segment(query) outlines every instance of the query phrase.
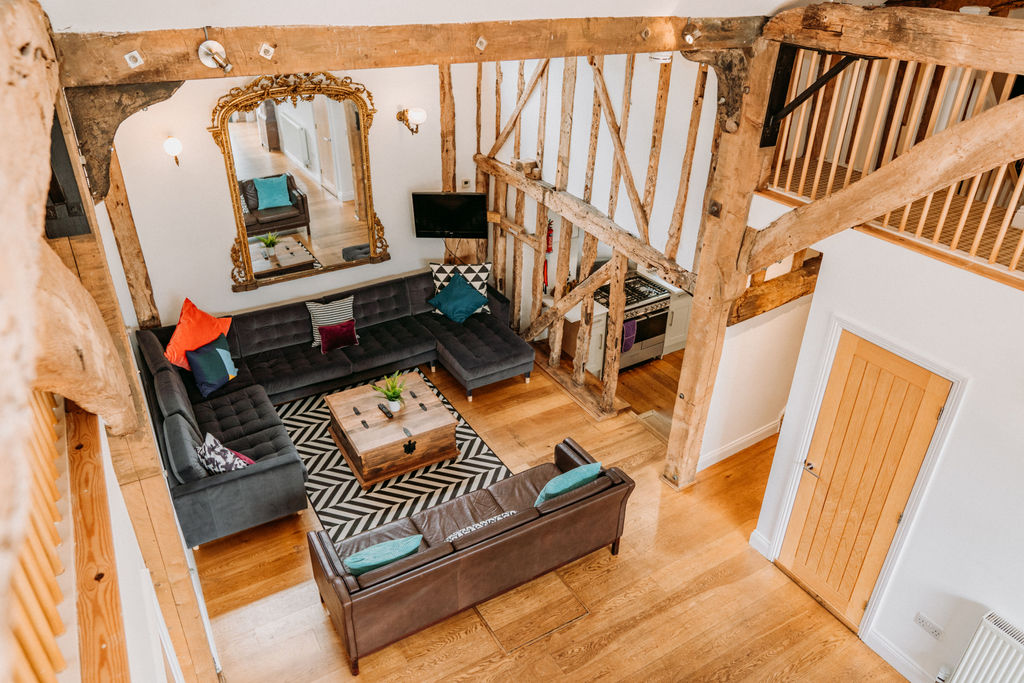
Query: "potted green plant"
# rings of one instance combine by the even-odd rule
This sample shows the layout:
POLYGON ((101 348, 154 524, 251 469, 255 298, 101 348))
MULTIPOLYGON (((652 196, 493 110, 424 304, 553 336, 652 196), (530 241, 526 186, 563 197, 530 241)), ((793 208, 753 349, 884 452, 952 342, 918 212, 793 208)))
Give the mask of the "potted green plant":
POLYGON ((264 258, 269 258, 274 253, 275 248, 279 241, 279 234, 272 232, 265 235, 260 236, 256 239, 262 244, 262 254, 264 258))
POLYGON ((383 394, 387 400, 389 409, 394 413, 400 410, 405 402, 402 394, 405 388, 405 383, 401 376, 400 370, 382 380, 383 387, 373 384, 373 389, 383 394))

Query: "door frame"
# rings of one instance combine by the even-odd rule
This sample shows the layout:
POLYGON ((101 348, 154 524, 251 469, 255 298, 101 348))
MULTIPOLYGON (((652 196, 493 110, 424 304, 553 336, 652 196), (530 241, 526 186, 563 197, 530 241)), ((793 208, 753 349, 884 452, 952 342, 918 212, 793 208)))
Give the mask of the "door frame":
POLYGON ((954 421, 959 412, 969 379, 963 374, 933 359, 895 343, 868 327, 832 313, 829 318, 823 357, 820 362, 809 418, 802 427, 798 449, 792 455, 786 488, 771 538, 769 559, 774 563, 779 557, 795 501, 803 469, 802 464, 809 449, 837 349, 841 333, 845 330, 950 381, 952 386, 904 510, 903 520, 898 526, 859 626, 858 637, 866 642, 870 637, 875 644, 882 637, 874 632, 879 606, 885 597, 894 572, 918 515, 919 508, 932 482, 934 473, 947 441, 954 421))

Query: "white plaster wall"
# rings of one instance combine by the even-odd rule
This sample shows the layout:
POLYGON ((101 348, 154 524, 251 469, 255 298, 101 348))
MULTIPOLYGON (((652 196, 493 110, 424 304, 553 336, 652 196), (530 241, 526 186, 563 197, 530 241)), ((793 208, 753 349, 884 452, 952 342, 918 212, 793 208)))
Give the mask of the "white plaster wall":
POLYGON ((824 257, 806 328, 783 425, 754 540, 756 545, 784 530, 789 512, 783 506, 786 488, 806 454, 798 451, 802 435, 812 418, 814 386, 831 361, 823 348, 832 315, 840 316, 894 344, 967 378, 963 402, 953 420, 930 480, 917 482, 925 491, 919 510, 907 523, 908 539, 886 592, 871 599, 879 604, 875 636, 866 640, 912 681, 932 681, 941 665, 954 665, 986 609, 994 609, 1018 626, 1024 625, 1024 592, 1020 588, 1021 569, 1024 565, 1024 527, 1020 523, 1020 492, 1024 487, 1024 459, 1020 454, 1024 433, 1024 360, 1019 349, 1024 330, 1024 296, 1022 292, 855 231, 846 231, 817 245, 824 257), (934 640, 912 622, 919 610, 946 629, 943 641, 934 640))
MULTIPOLYGON (((234 312, 321 293, 360 282, 418 269, 442 254, 441 240, 416 240, 413 235, 410 192, 439 190, 440 138, 438 118, 438 80, 436 67, 410 68, 345 72, 373 91, 378 112, 370 129, 370 158, 375 207, 385 227, 393 259, 384 263, 351 268, 240 293, 231 292, 229 252, 236 233, 223 158, 207 128, 215 101, 230 88, 249 81, 245 78, 187 82, 173 97, 125 120, 115 138, 128 194, 158 306, 164 325, 176 322, 183 298, 191 297, 198 306, 213 313, 234 312), (414 137, 393 118, 400 102, 419 103, 433 114, 414 137), (162 150, 161 143, 169 134, 183 142, 180 168, 162 150)), ((131 307, 129 301, 121 301, 128 320, 131 307)), ((458 107, 473 107, 473 101, 463 98, 458 107)))

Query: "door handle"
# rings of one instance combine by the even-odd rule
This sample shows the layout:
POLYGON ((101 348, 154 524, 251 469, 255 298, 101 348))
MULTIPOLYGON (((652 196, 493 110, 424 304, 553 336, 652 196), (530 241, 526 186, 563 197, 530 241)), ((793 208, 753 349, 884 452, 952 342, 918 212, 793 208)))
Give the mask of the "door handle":
POLYGON ((815 470, 815 465, 811 462, 805 459, 803 469, 817 478, 819 478, 819 474, 815 470))

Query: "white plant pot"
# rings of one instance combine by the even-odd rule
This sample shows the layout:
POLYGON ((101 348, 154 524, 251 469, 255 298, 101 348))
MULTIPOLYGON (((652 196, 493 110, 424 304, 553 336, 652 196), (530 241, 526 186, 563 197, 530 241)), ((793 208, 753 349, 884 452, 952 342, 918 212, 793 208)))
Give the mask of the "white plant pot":
POLYGON ((397 413, 401 409, 403 405, 401 401, 393 401, 389 400, 387 402, 389 408, 392 413, 397 413))
POLYGON ((261 256, 265 259, 269 259, 273 254, 274 250, 265 246, 260 247, 261 256))

